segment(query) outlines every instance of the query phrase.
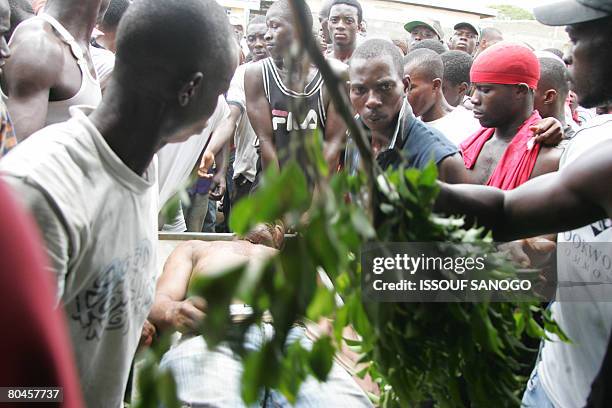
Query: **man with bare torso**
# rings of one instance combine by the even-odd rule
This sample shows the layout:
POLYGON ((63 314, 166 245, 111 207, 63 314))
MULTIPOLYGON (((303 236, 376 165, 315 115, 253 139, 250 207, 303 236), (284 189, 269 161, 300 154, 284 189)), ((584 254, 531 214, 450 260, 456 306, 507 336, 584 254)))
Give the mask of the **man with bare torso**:
POLYGON ((2 89, 7 99, 7 106, 12 119, 18 140, 23 140, 36 131, 50 124, 61 122, 69 119, 69 107, 76 105, 96 106, 101 101, 101 92, 89 50, 89 42, 93 28, 108 6, 110 0, 49 0, 43 12, 38 17, 25 20, 15 31, 11 41, 12 59, 6 64, 2 81, 2 89))
MULTIPOLYGON (((201 241, 188 241, 177 246, 168 258, 157 284, 155 299, 149 317, 150 326, 143 331, 145 336, 159 330, 177 330, 183 333, 179 343, 164 355, 160 367, 169 369, 175 376, 179 399, 185 403, 199 406, 218 407, 244 407, 240 396, 241 378, 243 371, 242 363, 227 343, 223 343, 214 350, 208 349, 205 342, 195 334, 205 316, 206 300, 196 297, 186 298, 191 281, 197 276, 214 274, 232 267, 247 264, 251 272, 277 254, 283 240, 283 229, 278 226, 261 226, 242 240, 228 242, 220 241, 207 242, 201 241), (255 244, 261 242, 269 246, 255 244)), ((325 383, 321 383, 309 376, 301 386, 295 406, 371 407, 369 400, 347 372, 335 362, 325 383)), ((268 319, 264 317, 265 324, 250 326, 245 337, 244 348, 250 352, 261 347, 263 343, 269 340, 273 329, 268 319)), ((307 349, 313 344, 306 336, 306 328, 299 326, 292 329, 288 336, 288 343, 298 341, 307 349)), ((277 390, 270 390, 262 398, 262 404, 284 407, 291 406, 277 390)), ((230 309, 234 321, 249 314, 249 307, 236 300, 230 309)))

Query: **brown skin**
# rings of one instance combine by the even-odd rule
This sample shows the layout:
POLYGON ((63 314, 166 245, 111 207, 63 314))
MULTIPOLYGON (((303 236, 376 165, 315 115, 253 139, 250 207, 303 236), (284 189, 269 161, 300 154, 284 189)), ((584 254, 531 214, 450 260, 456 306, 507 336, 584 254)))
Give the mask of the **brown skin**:
POLYGON ((410 32, 411 40, 411 46, 416 42, 426 39, 435 39, 440 40, 440 37, 436 33, 436 32, 425 26, 417 26, 410 32))
POLYGON ((552 117, 558 120, 564 128, 566 124, 565 117, 565 101, 566 97, 563 95, 559 95, 558 91, 552 87, 553 86, 546 81, 541 79, 538 84, 538 88, 536 89, 534 101, 534 107, 540 114, 544 118, 552 117))
POLYGON ((442 84, 442 90, 446 100, 451 106, 456 107, 460 105, 464 98, 469 88, 469 84, 465 82, 458 84, 453 84, 445 79, 442 84))
POLYGON ((488 48, 497 43, 503 41, 503 37, 493 32, 488 30, 484 28, 480 40, 475 53, 474 57, 481 53, 488 48))
MULTIPOLYGON (((532 94, 526 85, 506 85, 477 83, 471 101, 474 106, 474 114, 483 127, 495 128, 495 133, 484 146, 473 169, 468 170, 470 181, 475 184, 485 185, 497 166, 500 159, 515 136, 517 130, 529 117, 533 111, 532 94)), ((537 160, 530 177, 533 178, 557 170, 562 150, 555 148, 541 147, 537 160)))
MULTIPOLYGON (((401 78, 393 65, 391 57, 383 56, 369 60, 359 59, 352 61, 349 71, 350 79, 350 98, 353 108, 359 115, 372 134, 372 147, 375 155, 388 147, 394 132, 405 95, 411 83, 407 77, 401 78)), ((461 157, 457 154, 446 158, 438 164, 439 179, 452 183, 465 182, 466 172, 461 157)))
MULTIPOLYGON (((271 111, 270 106, 265 96, 261 68, 260 64, 250 64, 245 73, 245 93, 247 105, 247 113, 252 126, 259 139, 260 144, 262 164, 264 168, 271 166, 279 169, 278 157, 274 143, 271 111)), ((292 83, 309 83, 316 74, 316 68, 306 61, 293 67, 292 72, 288 73, 284 58, 293 42, 297 40, 290 17, 276 9, 269 9, 266 18, 267 30, 265 37, 267 48, 285 84, 292 83)), ((324 138, 324 156, 330 169, 335 169, 339 159, 340 146, 342 146, 346 132, 346 126, 323 88, 323 101, 327 117, 324 138)))
POLYGON ((198 326, 205 317, 206 303, 205 299, 194 297, 186 298, 189 285, 194 277, 212 275, 229 267, 247 264, 253 267, 276 255, 279 250, 265 246, 254 244, 248 241, 233 241, 229 242, 221 241, 210 242, 200 241, 188 241, 177 246, 166 261, 162 274, 158 280, 155 297, 148 320, 159 331, 170 330, 184 332, 192 332, 197 330, 198 326))
MULTIPOLYGON (((495 188, 460 185, 456 187, 441 183, 441 192, 436 203, 437 210, 448 213, 467 215, 493 231, 494 238, 498 240, 509 240, 571 230, 605 218, 612 218, 612 191, 604 180, 612 180, 612 142, 607 140, 558 172, 545 175, 532 180, 514 190, 504 192, 495 188)), ((602 92, 601 87, 609 85, 599 82, 597 87, 592 87, 590 76, 597 78, 605 77, 610 71, 609 66, 600 62, 612 60, 612 48, 607 41, 610 35, 610 18, 587 24, 599 26, 599 31, 591 31, 590 27, 579 25, 567 27, 572 34, 574 64, 572 73, 575 86, 582 91, 581 98, 594 104, 604 103, 612 96, 612 92, 602 92)))
MULTIPOLYGON (((9 97, 7 104, 18 140, 23 140, 44 126, 49 101, 58 101, 70 99, 77 93, 81 85, 81 73, 76 61, 69 48, 58 36, 49 24, 39 19, 28 19, 15 32, 11 42, 13 57, 5 66, 2 81, 2 88, 9 97)), ((110 0, 81 1, 77 0, 57 0, 46 5, 46 13, 56 18, 73 36, 84 52, 92 77, 96 77, 95 70, 88 50, 90 36, 101 11, 105 12, 110 0)))
POLYGON ((445 100, 442 90, 442 78, 432 78, 425 67, 420 67, 414 64, 410 64, 404 67, 404 75, 410 82, 408 95, 408 100, 416 117, 420 117, 423 122, 430 122, 441 118, 452 111, 452 107, 445 100))
POLYGON ((10 19, 10 8, 7 0, 2 0, 0 3, 0 36, 3 36, 0 39, 0 75, 2 72, 5 64, 11 54, 8 46, 4 36, 11 28, 10 19))
POLYGON ((361 22, 358 19, 358 12, 356 8, 345 4, 338 4, 331 7, 328 21, 329 33, 333 46, 333 52, 332 57, 346 63, 353 54, 357 44, 357 37, 361 22))
POLYGON ((471 55, 473 54, 475 50, 478 45, 478 34, 468 26, 459 26, 455 31, 449 42, 449 49, 463 51, 471 55))
POLYGON ((266 47, 265 36, 268 27, 264 24, 250 24, 247 29, 246 39, 247 45, 253 57, 253 62, 261 60, 268 57, 269 55, 266 47))

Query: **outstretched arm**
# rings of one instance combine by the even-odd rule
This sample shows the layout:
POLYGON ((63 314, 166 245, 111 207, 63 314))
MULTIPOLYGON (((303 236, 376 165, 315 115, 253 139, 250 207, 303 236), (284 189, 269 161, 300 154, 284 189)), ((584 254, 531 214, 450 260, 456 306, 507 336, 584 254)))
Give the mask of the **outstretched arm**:
POLYGON ((195 330, 204 316, 203 312, 205 305, 202 299, 185 299, 189 282, 194 265, 194 260, 192 242, 188 241, 177 246, 166 261, 162 274, 157 283, 155 298, 148 319, 159 331, 168 329, 181 331, 188 330, 195 330))
POLYGON ((612 140, 586 153, 578 159, 557 173, 550 173, 532 180, 514 190, 505 192, 490 187, 467 185, 450 185, 441 183, 441 192, 436 203, 436 210, 446 213, 467 215, 478 223, 492 229, 495 239, 500 240, 509 240, 571 230, 607 217, 612 213, 612 194, 607 183, 601 180, 610 180, 612 176, 612 140))

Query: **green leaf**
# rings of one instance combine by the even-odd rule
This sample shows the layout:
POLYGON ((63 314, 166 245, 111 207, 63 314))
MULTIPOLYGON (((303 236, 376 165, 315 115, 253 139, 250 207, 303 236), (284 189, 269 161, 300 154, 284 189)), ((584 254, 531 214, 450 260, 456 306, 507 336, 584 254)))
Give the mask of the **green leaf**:
POLYGON ((313 321, 317 321, 323 316, 329 316, 333 312, 335 308, 335 304, 334 293, 325 287, 319 286, 316 291, 313 299, 309 305, 307 309, 306 317, 313 321))
POLYGON ((309 356, 309 364, 313 373, 318 380, 324 382, 325 382, 333 364, 333 358, 335 353, 335 349, 331 341, 331 337, 325 336, 318 339, 314 344, 309 356))

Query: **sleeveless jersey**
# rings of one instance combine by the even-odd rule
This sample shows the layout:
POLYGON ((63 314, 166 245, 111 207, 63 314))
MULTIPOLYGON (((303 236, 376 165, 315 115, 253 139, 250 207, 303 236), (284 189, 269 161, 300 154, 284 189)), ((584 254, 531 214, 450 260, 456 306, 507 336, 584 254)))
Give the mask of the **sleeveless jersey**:
POLYGON ((262 71, 265 95, 271 107, 273 138, 281 168, 290 158, 296 158, 302 169, 306 169, 307 154, 298 138, 308 137, 318 129, 320 137, 323 137, 325 128, 326 114, 321 93, 323 82, 321 74, 318 70, 313 79, 304 87, 303 92, 297 92, 288 88, 283 82, 276 66, 270 57, 262 61, 262 71), (301 107, 297 110, 298 103, 301 107))

